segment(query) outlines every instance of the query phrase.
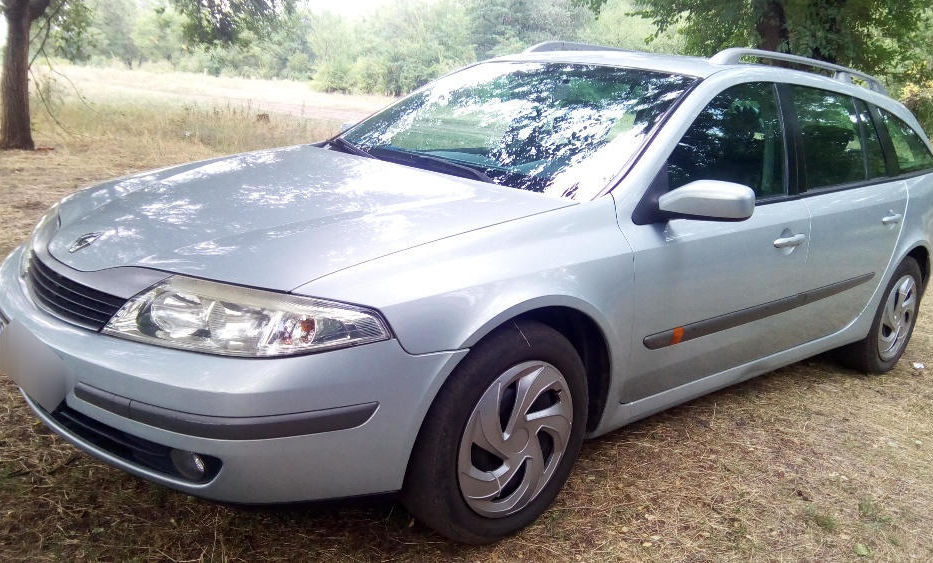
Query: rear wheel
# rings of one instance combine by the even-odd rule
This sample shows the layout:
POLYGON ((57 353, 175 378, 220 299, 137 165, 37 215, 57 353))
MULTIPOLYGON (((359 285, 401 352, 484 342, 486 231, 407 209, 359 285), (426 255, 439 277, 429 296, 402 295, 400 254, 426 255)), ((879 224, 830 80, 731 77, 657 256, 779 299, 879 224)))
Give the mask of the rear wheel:
POLYGON ((586 377, 583 364, 570 342, 554 329, 538 322, 518 321, 499 328, 474 347, 440 391, 425 420, 413 453, 403 491, 403 501, 413 515, 440 533, 454 540, 476 544, 492 542, 526 526, 547 509, 565 482, 581 446, 586 425, 587 407, 586 377))
POLYGON ((913 258, 906 258, 898 267, 889 282, 875 315, 871 331, 865 339, 840 349, 838 355, 841 361, 848 366, 861 371, 871 373, 883 373, 892 369, 903 353, 911 337, 919 310, 922 284, 922 276, 919 266, 913 258))

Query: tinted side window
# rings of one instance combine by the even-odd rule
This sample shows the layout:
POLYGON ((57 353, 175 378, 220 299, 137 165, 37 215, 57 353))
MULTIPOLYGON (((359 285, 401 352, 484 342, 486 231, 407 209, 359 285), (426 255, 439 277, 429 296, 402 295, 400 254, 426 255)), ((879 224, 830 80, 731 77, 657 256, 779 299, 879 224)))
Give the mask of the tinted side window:
POLYGON ((793 85, 792 91, 803 143, 807 189, 814 189, 864 180, 866 176, 860 133, 852 99, 845 95, 818 89, 793 85))
POLYGON ((869 179, 886 176, 887 172, 885 157, 879 137, 867 105, 860 100, 856 99, 855 102, 863 130, 863 139, 865 150, 868 174, 869 179))
POLYGON ((881 115, 894 147, 894 151, 899 165, 900 172, 904 173, 933 168, 933 156, 919 135, 906 123, 899 118, 884 110, 879 108, 881 115))
POLYGON ((751 187, 759 198, 784 194, 784 142, 774 85, 769 83, 750 83, 734 86, 717 95, 696 119, 668 159, 669 182, 672 190, 695 180, 710 179, 734 182, 751 187))

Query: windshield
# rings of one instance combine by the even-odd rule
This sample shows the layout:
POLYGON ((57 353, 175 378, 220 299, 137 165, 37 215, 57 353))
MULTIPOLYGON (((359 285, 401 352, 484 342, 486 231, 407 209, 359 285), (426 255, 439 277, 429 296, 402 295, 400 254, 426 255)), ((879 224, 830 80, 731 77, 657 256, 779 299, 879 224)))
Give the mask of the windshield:
POLYGON ((694 78, 652 71, 582 64, 493 62, 477 65, 438 80, 341 135, 338 143, 345 148, 364 151, 373 157, 526 190, 575 199, 589 199, 598 194, 638 150, 658 119, 693 82, 694 78))

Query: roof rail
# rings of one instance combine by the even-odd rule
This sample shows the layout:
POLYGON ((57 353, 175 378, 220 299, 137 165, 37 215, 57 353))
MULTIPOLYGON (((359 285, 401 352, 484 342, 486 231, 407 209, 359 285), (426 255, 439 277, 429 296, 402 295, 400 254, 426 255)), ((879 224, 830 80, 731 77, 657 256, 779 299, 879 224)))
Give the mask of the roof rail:
POLYGON ((747 48, 728 48, 719 52, 708 60, 712 63, 723 65, 741 63, 744 57, 751 57, 762 59, 783 61, 825 70, 832 71, 834 79, 847 83, 855 83, 854 78, 863 81, 870 90, 887 95, 887 91, 879 79, 871 75, 847 67, 810 58, 771 51, 747 48))
POLYGON ((529 47, 523 52, 527 53, 557 51, 628 51, 625 49, 614 47, 589 44, 579 42, 563 41, 545 41, 529 47))

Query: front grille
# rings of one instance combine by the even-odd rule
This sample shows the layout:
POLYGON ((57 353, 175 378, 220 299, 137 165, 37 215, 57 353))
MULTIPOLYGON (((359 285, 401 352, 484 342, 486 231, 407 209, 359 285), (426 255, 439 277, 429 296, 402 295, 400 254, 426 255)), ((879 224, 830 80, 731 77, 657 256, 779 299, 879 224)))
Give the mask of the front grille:
MULTIPOLYGON (((123 460, 175 478, 190 481, 191 479, 181 474, 171 458, 171 448, 132 435, 97 421, 69 407, 63 402, 52 414, 53 418, 72 433, 99 448, 123 460)), ((194 482, 207 482, 214 478, 220 470, 221 464, 219 459, 205 455, 201 455, 206 465, 203 478, 194 482)))
POLYGON ((30 291, 38 304, 55 315, 71 323, 95 330, 100 330, 127 300, 88 287, 60 275, 44 264, 33 253, 30 258, 27 280, 30 291))

